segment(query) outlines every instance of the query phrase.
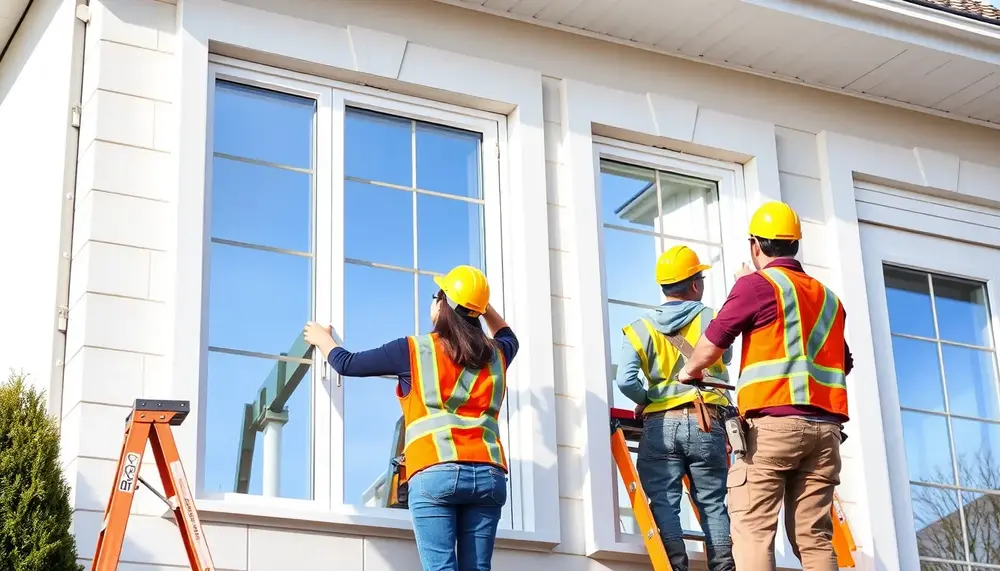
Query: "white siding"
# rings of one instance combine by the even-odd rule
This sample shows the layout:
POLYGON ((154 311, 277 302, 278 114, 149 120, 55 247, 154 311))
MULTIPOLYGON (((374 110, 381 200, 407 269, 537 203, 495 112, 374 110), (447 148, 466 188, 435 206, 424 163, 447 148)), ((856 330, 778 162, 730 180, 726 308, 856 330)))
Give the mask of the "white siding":
POLYGON ((68 217, 72 204, 66 197, 66 179, 73 176, 72 169, 67 172, 69 144, 76 131, 70 124, 73 41, 75 25, 74 2, 70 0, 39 0, 34 3, 0 65, 0 234, 0 263, 5 277, 0 288, 0 374, 5 380, 10 368, 28 374, 32 384, 49 392, 57 400, 49 406, 54 413, 58 411, 58 382, 62 372, 55 361, 61 359, 62 337, 56 330, 60 266, 64 270, 69 261, 60 256, 69 236, 62 230, 64 210, 68 217))
MULTIPOLYGON (((495 569, 545 567, 556 570, 640 569, 644 565, 586 559, 581 434, 586 397, 579 358, 585 348, 573 346, 579 324, 571 302, 577 294, 572 196, 559 181, 561 126, 560 79, 569 78, 641 93, 659 93, 745 118, 775 124, 781 196, 798 209, 804 220, 805 243, 801 257, 810 273, 826 280, 836 249, 826 242, 825 222, 831 215, 824 207, 817 134, 826 129, 904 147, 925 146, 985 164, 1000 165, 1000 135, 989 130, 646 53, 420 0, 366 3, 333 0, 325 3, 289 0, 280 6, 285 14, 343 27, 357 25, 407 37, 412 43, 542 71, 546 174, 544 181, 547 203, 555 371, 558 473, 562 530, 555 556, 501 548, 495 557, 495 569)), ((173 309, 167 295, 176 258, 170 221, 177 188, 171 177, 177 145, 174 113, 176 5, 155 0, 93 0, 94 19, 88 37, 77 213, 75 223, 67 389, 64 397, 65 453, 75 491, 81 558, 91 556, 112 459, 117 455, 126 406, 137 396, 191 398, 167 393, 166 365, 170 360, 173 309)), ((410 540, 271 527, 212 523, 206 529, 220 569, 266 571, 285 569, 288 561, 277 553, 310 553, 318 568, 382 570, 417 568, 416 550, 410 540)), ((174 528, 162 519, 155 503, 139 500, 123 559, 133 571, 182 567, 182 553, 174 528)), ((56 273, 54 259, 43 276, 15 287, 38 298, 38 331, 48 334, 54 290, 40 297, 56 273)), ((851 512, 863 471, 855 437, 846 444, 842 496, 851 512)), ((44 208, 46 228, 56 229, 58 188, 54 175, 47 171, 53 191, 44 208)), ((0 129, 13 119, 8 98, 0 109, 0 129)), ((863 521, 854 518, 855 538, 870 536, 863 521)), ((18 252, 21 265, 45 258, 18 252)), ((273 10, 276 2, 252 0, 245 3, 273 10)), ((13 233, 6 242, 39 244, 13 233)), ((44 251, 50 259, 57 253, 53 237, 44 251)), ((29 337, 16 331, 4 334, 15 340, 29 337)), ((35 345, 25 349, 26 356, 39 352, 35 345)), ((46 362, 50 350, 32 361, 46 362)), ((850 313, 852 320, 868 316, 850 313)))

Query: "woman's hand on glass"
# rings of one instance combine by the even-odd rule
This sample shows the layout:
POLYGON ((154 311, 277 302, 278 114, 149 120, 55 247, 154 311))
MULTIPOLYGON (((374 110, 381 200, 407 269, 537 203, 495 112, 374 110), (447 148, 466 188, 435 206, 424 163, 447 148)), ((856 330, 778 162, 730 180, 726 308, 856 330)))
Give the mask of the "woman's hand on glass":
POLYGON ((310 321, 305 326, 303 332, 303 337, 306 342, 317 347, 322 353, 324 359, 328 358, 329 354, 337 345, 333 338, 332 331, 332 326, 323 326, 314 321, 310 321))

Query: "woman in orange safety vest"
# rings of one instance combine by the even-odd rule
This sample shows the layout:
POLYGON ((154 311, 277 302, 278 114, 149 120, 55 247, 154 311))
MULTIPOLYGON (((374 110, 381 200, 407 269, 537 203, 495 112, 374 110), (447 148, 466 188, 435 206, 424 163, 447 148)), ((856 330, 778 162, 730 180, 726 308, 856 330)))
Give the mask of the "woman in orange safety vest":
POLYGON ((418 552, 425 571, 489 570, 501 511, 507 500, 507 461, 500 438, 498 415, 506 393, 506 370, 518 350, 518 340, 503 318, 489 305, 490 289, 484 273, 470 266, 458 266, 442 277, 433 278, 441 289, 434 295, 430 311, 434 330, 429 334, 399 338, 380 347, 352 354, 334 342, 331 329, 312 322, 305 325, 304 340, 318 348, 340 376, 357 377, 393 375, 398 378, 397 393, 405 420, 405 474, 409 488, 408 502, 413 522, 418 552), (487 336, 479 322, 481 315, 492 336, 487 336))

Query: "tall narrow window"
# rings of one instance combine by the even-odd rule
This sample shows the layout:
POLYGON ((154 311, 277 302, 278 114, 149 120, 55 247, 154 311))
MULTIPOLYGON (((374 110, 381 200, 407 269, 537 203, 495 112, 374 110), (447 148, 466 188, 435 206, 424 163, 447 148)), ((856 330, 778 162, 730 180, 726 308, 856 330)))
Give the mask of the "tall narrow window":
POLYGON ((215 87, 211 193, 208 353, 202 489, 207 492, 235 492, 311 500, 313 493, 313 404, 310 366, 301 337, 303 324, 313 316, 314 239, 313 234, 315 100, 217 80, 215 87))
POLYGON ((894 361, 918 547, 923 569, 979 569, 976 564, 1000 566, 1000 384, 998 380, 996 354, 985 287, 982 283, 887 265, 883 267, 894 361))
MULTIPOLYGON (((677 244, 687 245, 698 254, 702 262, 714 266, 705 275, 706 294, 703 302, 718 308, 725 296, 725 276, 722 264, 722 230, 720 222, 718 184, 714 181, 603 159, 601 163, 600 187, 603 234, 603 261, 608 322, 609 373, 614 407, 632 410, 636 405, 622 394, 614 380, 617 374, 623 338, 622 328, 664 302, 660 287, 655 280, 655 266, 658 255, 677 244)), ((638 533, 626 492, 619 477, 619 531, 628 534, 638 533)), ((695 530, 698 525, 686 501, 682 501, 682 523, 695 530)), ((640 372, 640 381, 648 382, 640 372)))

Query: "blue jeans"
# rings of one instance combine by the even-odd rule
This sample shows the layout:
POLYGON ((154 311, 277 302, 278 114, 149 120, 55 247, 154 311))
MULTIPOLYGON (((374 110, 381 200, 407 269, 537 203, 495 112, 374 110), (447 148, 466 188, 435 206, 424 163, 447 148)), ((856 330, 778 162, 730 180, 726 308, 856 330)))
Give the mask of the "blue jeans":
POLYGON ((722 423, 713 417, 711 431, 705 434, 699 428, 692 408, 650 414, 645 417, 643 431, 638 448, 637 471, 644 490, 650 500, 652 512, 674 569, 688 570, 688 561, 682 537, 683 532, 680 520, 680 503, 683 498, 683 476, 688 475, 691 491, 705 537, 710 571, 729 571, 734 569, 729 517, 726 504, 727 458, 725 434, 722 423))
POLYGON ((507 500, 506 474, 498 467, 483 463, 441 463, 421 470, 409 479, 408 503, 412 518, 418 552, 424 571, 489 571, 501 512, 507 500))

